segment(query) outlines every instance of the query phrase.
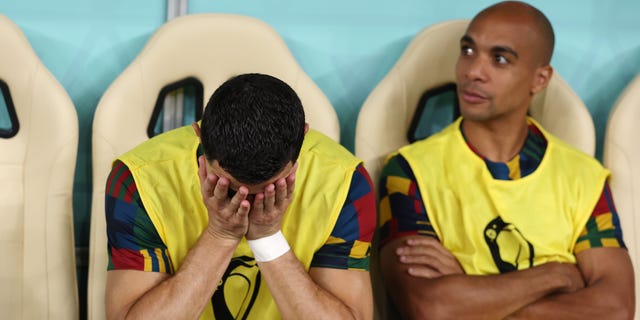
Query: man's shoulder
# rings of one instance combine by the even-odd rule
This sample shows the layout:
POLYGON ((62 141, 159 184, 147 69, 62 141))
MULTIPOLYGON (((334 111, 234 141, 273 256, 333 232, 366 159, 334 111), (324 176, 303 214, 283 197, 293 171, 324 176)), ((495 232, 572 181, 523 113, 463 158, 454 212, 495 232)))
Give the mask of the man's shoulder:
POLYGON ((417 157, 423 160, 433 157, 437 155, 442 155, 446 154, 443 148, 454 146, 451 141, 459 132, 459 121, 455 121, 440 131, 430 136, 401 147, 397 150, 386 157, 383 171, 399 173, 397 169, 401 168, 403 172, 408 173, 412 171, 409 159, 417 157))
POLYGON ((127 164, 131 169, 139 166, 145 164, 160 162, 182 156, 195 156, 195 149, 199 143, 197 137, 190 126, 182 127, 167 131, 151 138, 139 144, 117 158, 121 160, 127 164))
POLYGON ((344 163, 351 167, 355 168, 356 165, 363 161, 359 159, 342 145, 320 132, 312 129, 310 129, 305 136, 300 155, 301 158, 312 156, 315 157, 320 157, 328 161, 338 163, 344 163))
POLYGON ((558 161, 558 159, 565 159, 569 165, 583 165, 592 166, 598 168, 602 168, 602 164, 594 157, 578 149, 574 146, 548 132, 545 132, 545 137, 548 142, 548 149, 553 151, 555 155, 555 160, 558 161))
POLYGON ((532 117, 528 117, 527 120, 530 125, 533 125, 534 130, 546 140, 547 146, 551 145, 554 153, 563 157, 568 157, 580 162, 583 162, 600 165, 598 160, 591 155, 587 154, 549 131, 532 117))
POLYGON ((405 156, 405 158, 410 155, 418 155, 421 157, 429 157, 437 155, 445 154, 447 153, 446 149, 454 147, 458 145, 455 141, 459 139, 463 140, 458 126, 454 122, 453 124, 434 134, 421 140, 416 141, 400 148, 398 150, 395 154, 401 154, 405 156))
POLYGON ((163 132, 148 139, 142 142, 131 150, 135 150, 150 145, 173 143, 177 141, 181 142, 187 140, 192 140, 197 138, 193 129, 191 126, 183 126, 174 129, 163 132))

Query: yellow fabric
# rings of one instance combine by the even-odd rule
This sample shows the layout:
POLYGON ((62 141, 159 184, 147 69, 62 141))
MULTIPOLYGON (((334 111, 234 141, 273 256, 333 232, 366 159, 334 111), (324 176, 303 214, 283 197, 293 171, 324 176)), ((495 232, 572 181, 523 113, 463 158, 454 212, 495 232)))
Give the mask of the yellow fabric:
POLYGON ((542 129, 534 120, 530 119, 541 131, 548 142, 544 157, 536 171, 525 177, 517 180, 497 180, 492 177, 483 160, 469 149, 459 129, 462 119, 458 120, 438 134, 400 149, 399 153, 408 161, 417 179, 418 186, 424 200, 426 211, 436 233, 445 247, 455 255, 467 274, 482 275, 506 272, 498 267, 499 260, 519 270, 551 261, 575 263, 573 252, 575 244, 600 196, 602 186, 609 174, 596 160, 574 149, 542 129))
MULTIPOLYGON (((208 216, 201 197, 196 155, 199 142, 191 127, 183 127, 163 134, 142 144, 120 158, 129 168, 136 182, 141 198, 150 217, 160 236, 167 246, 174 270, 178 270, 189 250, 196 242, 207 224, 208 216)), ((299 165, 296 175, 296 189, 294 198, 283 218, 282 231, 296 256, 308 270, 314 254, 329 238, 346 198, 354 170, 360 161, 337 143, 318 132, 311 130, 306 135, 298 161, 299 165)), ((248 315, 247 319, 278 319, 280 315, 265 282, 261 278, 252 253, 244 238, 234 254, 225 278, 212 298, 222 304, 215 308, 218 313, 226 309, 235 319, 248 315)), ((201 319, 215 319, 211 304, 206 309, 201 319)))

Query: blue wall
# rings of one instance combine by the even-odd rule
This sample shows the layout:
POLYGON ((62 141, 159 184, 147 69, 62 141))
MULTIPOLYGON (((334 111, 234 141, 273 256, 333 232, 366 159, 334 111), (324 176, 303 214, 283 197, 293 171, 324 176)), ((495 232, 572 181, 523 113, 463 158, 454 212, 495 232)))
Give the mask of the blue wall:
MULTIPOLYGON (((259 18, 272 26, 280 33, 302 66, 333 103, 341 123, 343 145, 353 151, 355 124, 359 110, 367 95, 393 65, 413 36, 425 26, 449 19, 468 18, 495 1, 472 1, 398 0, 392 1, 362 0, 340 1, 335 0, 315 1, 270 0, 254 1, 232 0, 189 0, 189 13, 222 12, 243 14, 259 18)), ((91 189, 91 132, 93 113, 100 97, 114 78, 131 62, 150 36, 165 21, 166 3, 160 0, 110 1, 84 0, 23 0, 0 2, 0 13, 5 14, 21 27, 40 58, 67 90, 77 109, 80 123, 80 136, 74 194, 74 207, 76 244, 80 247, 88 246, 88 238, 91 189)), ((597 155, 601 154, 603 137, 608 114, 618 95, 640 70, 640 0, 602 1, 598 0, 564 1, 539 0, 530 2, 547 14, 556 29, 557 45, 552 64, 584 101, 592 114, 597 132, 598 144, 597 155)))

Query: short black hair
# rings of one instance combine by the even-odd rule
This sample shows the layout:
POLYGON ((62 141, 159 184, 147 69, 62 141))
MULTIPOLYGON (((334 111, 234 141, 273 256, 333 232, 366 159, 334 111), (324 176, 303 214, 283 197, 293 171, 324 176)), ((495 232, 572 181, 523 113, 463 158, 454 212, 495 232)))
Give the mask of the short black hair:
POLYGON ((296 161, 300 151, 304 137, 305 117, 302 103, 293 89, 283 81, 265 74, 252 73, 235 76, 223 83, 212 95, 205 108, 201 125, 201 140, 204 153, 209 162, 217 160, 220 167, 226 171, 241 183, 255 184, 267 181, 281 171, 287 163, 296 161))

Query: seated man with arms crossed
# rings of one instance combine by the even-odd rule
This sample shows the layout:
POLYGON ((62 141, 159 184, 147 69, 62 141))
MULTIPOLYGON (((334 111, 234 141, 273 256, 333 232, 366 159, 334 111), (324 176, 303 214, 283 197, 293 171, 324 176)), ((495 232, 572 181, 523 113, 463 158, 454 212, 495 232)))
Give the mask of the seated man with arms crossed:
POLYGON ((107 182, 106 209, 110 260, 106 292, 107 315, 111 319, 137 318, 158 319, 278 319, 371 319, 373 311, 371 287, 368 270, 371 238, 376 225, 375 197, 369 176, 360 161, 333 140, 309 128, 305 121, 303 107, 296 93, 285 83, 273 77, 260 74, 245 74, 230 79, 215 91, 206 107, 201 124, 179 128, 157 136, 143 143, 116 160, 107 182))
POLYGON ((547 132, 527 114, 532 97, 548 85, 553 72, 550 62, 554 44, 554 31, 544 14, 527 3, 509 1, 490 6, 474 17, 460 41, 460 53, 456 66, 457 91, 461 114, 459 119, 436 135, 402 148, 388 159, 382 174, 380 211, 381 221, 381 268, 388 292, 399 311, 405 318, 426 319, 502 319, 506 318, 547 319, 628 319, 634 316, 634 300, 633 269, 622 239, 621 230, 607 181, 610 173, 594 159, 576 150, 547 132))

